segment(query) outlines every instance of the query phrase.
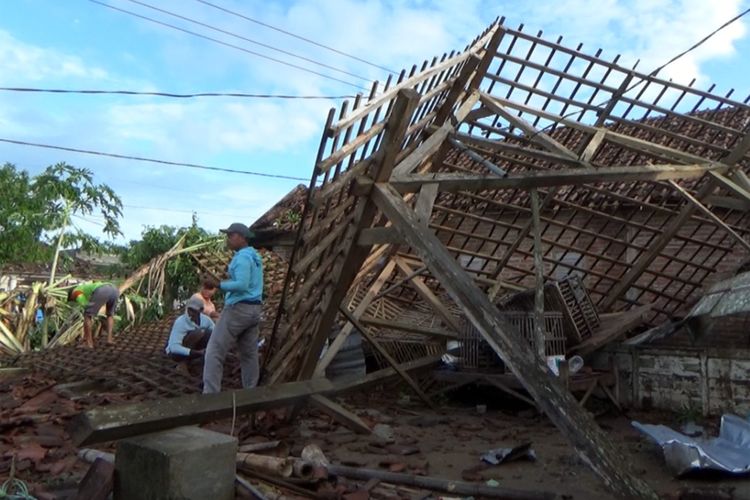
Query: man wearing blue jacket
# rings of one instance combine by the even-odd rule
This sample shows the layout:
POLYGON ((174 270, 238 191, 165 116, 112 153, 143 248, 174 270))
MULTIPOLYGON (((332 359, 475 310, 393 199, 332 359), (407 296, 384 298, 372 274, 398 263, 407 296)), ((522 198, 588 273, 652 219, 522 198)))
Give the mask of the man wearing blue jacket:
POLYGON ((259 326, 262 308, 263 270, 261 258, 257 251, 247 243, 251 233, 246 225, 239 223, 233 223, 226 229, 220 231, 226 234, 227 246, 236 253, 228 267, 229 279, 220 283, 220 289, 225 292, 223 311, 211 336, 206 350, 203 377, 203 394, 220 393, 225 358, 233 344, 237 345, 240 360, 243 388, 249 388, 257 386, 259 375, 258 348, 259 326))

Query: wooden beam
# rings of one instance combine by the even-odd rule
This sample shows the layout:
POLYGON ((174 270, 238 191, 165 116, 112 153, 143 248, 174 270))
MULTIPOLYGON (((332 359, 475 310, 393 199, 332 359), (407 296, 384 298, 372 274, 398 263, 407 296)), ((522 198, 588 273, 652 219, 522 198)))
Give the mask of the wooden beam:
POLYGON ((500 140, 496 140, 473 136, 465 133, 457 132, 452 135, 464 144, 478 149, 482 152, 506 152, 518 155, 522 155, 541 160, 577 167, 583 166, 580 160, 576 158, 572 158, 547 151, 548 150, 535 149, 500 140))
POLYGON ((367 425, 361 418, 341 405, 326 397, 319 394, 315 394, 310 397, 310 403, 321 411, 329 416, 342 425, 359 434, 371 434, 372 430, 367 425))
POLYGON ((505 119, 513 126, 522 130, 529 140, 538 144, 550 151, 577 160, 577 156, 566 147, 541 130, 537 130, 533 125, 514 113, 498 102, 490 95, 482 92, 480 98, 483 105, 505 119))
POLYGON ((592 159, 599 147, 603 141, 606 135, 604 129, 598 129, 590 140, 580 158, 584 162, 588 162, 592 159))
POLYGON ((403 323, 367 316, 359 317, 360 322, 366 325, 371 325, 379 328, 396 330, 424 335, 437 338, 452 340, 460 338, 456 333, 447 330, 403 323))
POLYGON ((450 144, 457 148, 471 158, 473 161, 482 165, 493 174, 500 176, 506 176, 507 172, 493 163, 483 156, 477 153, 461 142, 454 138, 449 139, 450 144))
POLYGON ((732 193, 736 196, 742 201, 750 203, 750 192, 740 185, 734 182, 725 176, 717 172, 710 172, 711 177, 720 185, 732 193))
POLYGON ((712 206, 727 209, 741 211, 750 211, 750 201, 745 201, 732 196, 728 196, 710 195, 705 198, 705 203, 712 206))
POLYGON ((739 234, 735 231, 709 209, 687 191, 672 180, 668 181, 669 185, 697 209, 702 213, 711 219, 714 223, 720 227, 733 238, 743 247, 748 251, 750 251, 750 244, 739 234))
POLYGON ((342 305, 340 309, 342 313, 346 318, 361 334, 366 340, 389 364, 414 391, 423 402, 433 409, 436 408, 428 396, 422 390, 415 380, 410 377, 407 372, 401 370, 397 362, 390 354, 370 333, 367 328, 358 321, 346 307, 342 305))
MULTIPOLYGON (((354 317, 360 317, 370 307, 375 297, 388 280, 395 269, 395 262, 389 261, 369 288, 360 302, 354 311, 354 317)), ((339 351, 350 334, 353 330, 353 325, 347 323, 332 342, 327 351, 319 361, 314 373, 318 377, 324 376, 327 367, 339 351)))
POLYGON ((506 99, 494 96, 489 96, 499 104, 511 109, 526 112, 538 117, 550 120, 575 130, 578 130, 593 134, 598 130, 605 130, 605 139, 640 151, 664 158, 668 161, 677 161, 685 163, 701 163, 707 161, 703 157, 665 146, 617 133, 602 127, 593 127, 580 122, 562 117, 554 113, 542 110, 506 99))
POLYGON ((405 158, 394 168, 393 173, 396 175, 403 175, 411 173, 416 169, 433 154, 440 148, 444 141, 454 129, 451 123, 446 123, 437 129, 410 154, 405 158))
POLYGON ((730 174, 735 183, 741 187, 746 191, 750 192, 750 179, 746 173, 742 170, 738 169, 734 169, 730 174))
POLYGON ((538 192, 535 188, 529 192, 532 215, 532 223, 534 238, 533 254, 535 275, 534 318, 534 333, 537 352, 541 359, 546 359, 546 354, 544 308, 544 270, 540 215, 540 206, 538 192))
MULTIPOLYGON (((484 176, 461 173, 443 173, 423 174, 395 177, 391 179, 391 185, 400 193, 418 192, 425 183, 436 183, 441 192, 475 191, 506 189, 526 189, 570 185, 577 185, 593 183, 651 181, 698 178, 708 172, 714 171, 719 172, 724 171, 729 167, 719 164, 709 164, 675 165, 648 165, 628 167, 623 166, 603 168, 588 168, 527 172, 500 177, 493 175, 484 176)), ((371 189, 372 182, 362 178, 361 183, 371 189)))
POLYGON ((534 354, 528 343, 518 342, 510 333, 513 329, 502 317, 497 309, 475 285, 466 271, 462 269, 433 233, 416 222, 416 216, 403 201, 400 195, 388 184, 378 184, 373 191, 373 199, 442 285, 462 308, 467 317, 482 336, 518 378, 539 406, 571 442, 583 461, 599 475, 616 497, 652 499, 658 498, 654 491, 632 472, 632 466, 613 446, 610 438, 599 428, 590 415, 580 408, 570 393, 564 390, 558 380, 550 376, 544 361, 534 354))
POLYGON ((438 192, 438 185, 434 183, 428 183, 430 184, 425 184, 420 188, 415 207, 418 218, 420 222, 426 225, 430 221, 433 208, 438 192))
MULTIPOLYGON (((116 440, 186 425, 194 425, 266 409, 282 407, 305 400, 313 394, 334 395, 363 390, 383 383, 399 375, 392 367, 368 374, 364 377, 342 377, 334 381, 323 378, 273 385, 207 395, 195 394, 170 399, 120 405, 98 407, 76 416, 71 423, 71 435, 77 446, 116 440)), ((428 368, 438 363, 441 356, 435 355, 399 365, 401 371, 409 372, 428 368)))
MULTIPOLYGON (((456 318, 450 314, 445 306, 440 300, 425 283, 423 279, 415 276, 411 280, 411 284, 422 298, 426 301, 448 326, 458 333, 461 332, 461 328, 456 318)), ((403 273, 410 276, 415 270, 401 257, 393 257, 396 264, 403 273)))
POLYGON ((357 242, 358 245, 363 246, 368 246, 386 244, 401 244, 402 240, 398 234, 392 227, 386 226, 376 227, 363 229, 360 233, 357 242))

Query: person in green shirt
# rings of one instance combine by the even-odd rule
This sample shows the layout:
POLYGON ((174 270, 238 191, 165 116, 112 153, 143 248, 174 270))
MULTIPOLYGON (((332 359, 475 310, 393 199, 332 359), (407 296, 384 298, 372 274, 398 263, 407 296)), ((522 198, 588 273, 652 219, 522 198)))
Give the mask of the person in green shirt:
POLYGON ((93 348, 94 344, 92 332, 92 327, 93 317, 97 315, 102 307, 106 305, 106 321, 101 322, 107 333, 107 344, 113 344, 114 340, 112 334, 114 319, 114 314, 119 294, 119 289, 110 283, 100 282, 86 282, 78 285, 70 290, 68 296, 68 301, 76 303, 84 308, 83 314, 84 318, 83 329, 84 327, 84 342, 87 347, 93 348))

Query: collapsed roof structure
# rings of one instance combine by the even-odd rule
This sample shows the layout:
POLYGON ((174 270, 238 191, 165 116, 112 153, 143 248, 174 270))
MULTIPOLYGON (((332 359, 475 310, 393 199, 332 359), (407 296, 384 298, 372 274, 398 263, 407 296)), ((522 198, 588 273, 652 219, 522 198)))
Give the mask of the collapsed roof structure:
MULTIPOLYGON (((267 323, 270 353, 264 364, 264 385, 277 385, 278 393, 260 389, 252 396, 196 398, 164 409, 116 414, 116 408, 90 413, 86 432, 99 429, 106 440, 161 427, 153 423, 171 418, 175 425, 281 403, 288 404, 335 389, 320 379, 352 331, 359 329, 376 352, 428 403, 429 399, 407 368, 428 365, 445 349, 445 339, 458 339, 469 329, 494 350, 535 401, 568 438, 586 462, 619 497, 654 497, 560 380, 550 376, 544 357, 545 284, 573 276, 589 295, 579 323, 578 341, 589 335, 599 312, 624 323, 634 316, 652 326, 688 311, 704 289, 724 273, 732 273, 748 250, 750 107, 745 103, 663 79, 591 54, 504 25, 502 20, 491 25, 462 52, 447 54, 410 71, 329 112, 309 188, 292 191, 280 208, 291 210, 278 228, 286 245, 295 236, 287 267, 275 264, 268 282, 281 283, 275 320, 267 323), (519 334, 502 312, 512 292, 535 289, 531 338, 519 334), (386 346, 396 336, 440 347, 402 352, 386 346), (194 419, 186 414, 188 408, 199 408, 194 419)), ((203 268, 219 276, 227 256, 197 255, 203 268)), ((281 216, 275 212, 262 225, 273 225, 281 216)), ((348 381, 340 386, 361 387, 348 381)))
POLYGON ((600 312, 615 312, 650 303, 649 323, 655 324, 685 310, 734 254, 748 253, 750 108, 742 102, 659 78, 582 51, 501 24, 494 23, 461 53, 446 55, 385 84, 329 113, 288 273, 280 311, 288 324, 279 333, 274 354, 267 366, 271 383, 307 379, 320 374, 364 312, 408 331, 407 311, 428 310, 449 330, 458 331, 463 318, 480 333, 595 470, 622 495, 646 495, 646 487, 630 476, 599 430, 556 381, 549 378, 542 358, 525 342, 519 342, 493 302, 502 292, 541 285, 545 279, 574 272, 582 278, 600 312), (352 324, 342 329, 321 361, 319 356, 337 317, 343 313, 352 324), (373 303, 390 299, 405 318, 394 317, 373 303))

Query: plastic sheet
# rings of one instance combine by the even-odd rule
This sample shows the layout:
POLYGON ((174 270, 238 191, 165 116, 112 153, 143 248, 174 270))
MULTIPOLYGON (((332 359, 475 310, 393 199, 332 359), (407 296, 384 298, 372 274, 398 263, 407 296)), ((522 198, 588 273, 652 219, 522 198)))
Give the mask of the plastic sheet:
POLYGON ((664 425, 643 424, 633 421, 632 425, 660 445, 663 450, 666 464, 675 475, 680 476, 693 471, 704 470, 720 471, 735 474, 745 474, 750 473, 750 422, 735 415, 729 414, 722 416, 719 435, 715 438, 695 438, 684 435, 664 425))

